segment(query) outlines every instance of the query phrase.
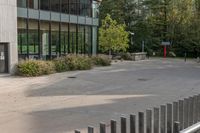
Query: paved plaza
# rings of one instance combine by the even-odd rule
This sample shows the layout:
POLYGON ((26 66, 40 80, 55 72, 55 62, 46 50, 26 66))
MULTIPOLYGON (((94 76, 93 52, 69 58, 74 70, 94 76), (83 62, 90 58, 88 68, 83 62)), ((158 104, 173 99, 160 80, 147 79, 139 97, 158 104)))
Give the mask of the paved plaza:
POLYGON ((96 127, 98 127, 99 122, 105 122, 109 126, 109 120, 114 119, 118 120, 122 114, 127 115, 150 108, 182 99, 196 94, 200 94, 200 65, 191 59, 185 63, 183 59, 170 59, 154 58, 149 60, 136 62, 117 62, 109 67, 101 67, 88 71, 80 71, 61 73, 35 78, 24 78, 5 75, 0 75, 0 125, 1 133, 66 133, 73 132, 74 129, 84 130, 89 125, 96 127))

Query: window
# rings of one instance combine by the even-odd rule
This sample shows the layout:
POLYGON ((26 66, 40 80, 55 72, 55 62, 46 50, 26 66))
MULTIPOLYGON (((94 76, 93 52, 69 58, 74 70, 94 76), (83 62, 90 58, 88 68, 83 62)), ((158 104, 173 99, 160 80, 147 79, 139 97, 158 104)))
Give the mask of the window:
POLYGON ((60 0, 52 0, 51 3, 51 11, 60 12, 60 0))
POLYGON ((40 0, 40 9, 43 10, 49 10, 50 8, 49 4, 49 0, 40 0))
POLYGON ((26 0, 17 0, 17 6, 19 7, 26 8, 27 7, 27 3, 26 0))
POLYGON ((89 55, 92 53, 92 42, 91 38, 92 36, 91 27, 89 26, 85 26, 85 53, 89 55))
POLYGON ((57 57, 57 56, 59 52, 59 23, 52 22, 51 25, 51 56, 53 57, 57 57))
POLYGON ((28 7, 32 9, 38 9, 39 4, 38 1, 39 0, 28 0, 28 7))
POLYGON ((26 19, 18 18, 18 52, 20 55, 19 57, 23 58, 27 58, 26 57, 28 54, 28 49, 27 36, 28 38, 27 33, 27 21, 26 19), (25 56, 22 56, 23 55, 25 56))
POLYGON ((70 30, 69 28, 70 32, 70 39, 69 37, 70 43, 70 52, 72 53, 76 53, 75 48, 76 50, 76 39, 77 41, 76 36, 76 25, 72 24, 70 24, 70 30))
POLYGON ((49 56, 49 22, 45 21, 41 21, 40 24, 40 43, 42 48, 41 49, 41 54, 43 59, 47 59, 51 58, 49 56))
POLYGON ((61 53, 64 54, 69 53, 68 48, 68 24, 66 23, 62 23, 61 28, 61 53))
POLYGON ((28 37, 29 49, 29 54, 35 54, 39 55, 39 41, 38 34, 39 36, 38 29, 38 21, 36 20, 29 20, 29 31, 28 29, 29 35, 28 34, 29 39, 28 37))
POLYGON ((81 26, 81 24, 78 28, 78 52, 79 54, 83 54, 84 52, 84 43, 85 45, 84 40, 85 40, 84 35, 84 26, 81 26))
POLYGON ((69 14, 69 0, 62 0, 61 8, 62 12, 62 13, 66 13, 69 14))

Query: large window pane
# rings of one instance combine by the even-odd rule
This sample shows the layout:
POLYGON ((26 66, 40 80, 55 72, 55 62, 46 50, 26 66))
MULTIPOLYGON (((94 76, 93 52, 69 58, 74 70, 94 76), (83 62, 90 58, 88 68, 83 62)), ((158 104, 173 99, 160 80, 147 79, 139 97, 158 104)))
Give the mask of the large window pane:
POLYGON ((17 6, 20 7, 26 8, 27 7, 27 3, 26 0, 17 0, 17 6))
POLYGON ((64 54, 69 53, 68 50, 68 24, 66 23, 62 23, 61 28, 61 53, 64 54))
POLYGON ((43 10, 49 10, 50 8, 49 4, 49 0, 40 0, 40 9, 43 10))
POLYGON ((51 3, 51 11, 60 12, 60 0, 52 0, 51 3))
POLYGON ((59 52, 59 23, 56 23, 52 22, 51 25, 51 53, 52 57, 57 57, 57 56, 59 52))
POLYGON ((69 0, 61 0, 62 2, 61 7, 62 9, 62 13, 66 13, 69 14, 69 0))
MULTIPOLYGON (((29 39, 28 37, 29 41, 28 39, 29 45, 29 54, 35 54, 39 55, 39 45, 38 30, 38 21, 34 20, 29 20, 29 39)), ((38 56, 37 57, 38 59, 38 56)))
POLYGON ((86 26, 85 29, 85 50, 86 54, 91 55, 92 51, 92 43, 91 45, 92 41, 91 39, 92 35, 91 28, 90 26, 86 26))
POLYGON ((70 24, 70 39, 69 37, 70 41, 70 52, 72 53, 76 53, 75 49, 76 51, 76 25, 72 24, 70 24))
POLYGON ((40 24, 40 34, 41 48, 42 46, 41 51, 42 56, 44 59, 48 59, 49 57, 49 22, 43 21, 41 21, 40 24))
POLYGON ((26 19, 18 18, 18 52, 21 56, 20 57, 24 58, 27 57, 28 51, 28 49, 27 44, 28 46, 27 39, 27 21, 26 19), (24 56, 21 55, 26 55, 24 56))
POLYGON ((29 8, 36 9, 38 9, 39 4, 38 1, 40 0, 28 0, 28 4, 29 8))
POLYGON ((84 52, 84 39, 85 41, 84 36, 84 26, 79 26, 78 31, 78 52, 79 54, 83 54, 84 52))
POLYGON ((72 14, 76 15, 78 11, 77 10, 78 6, 77 8, 77 1, 79 0, 69 0, 70 6, 69 5, 69 10, 70 14, 72 14))

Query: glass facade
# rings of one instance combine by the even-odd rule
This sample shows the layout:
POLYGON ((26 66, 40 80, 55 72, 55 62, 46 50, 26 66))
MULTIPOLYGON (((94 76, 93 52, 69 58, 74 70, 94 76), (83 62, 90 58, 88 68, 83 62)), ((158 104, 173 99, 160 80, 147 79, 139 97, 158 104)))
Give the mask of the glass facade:
MULTIPOLYGON (((33 19, 29 17, 25 18, 18 17, 18 47, 19 57, 25 59, 25 58, 44 59, 50 59, 58 57, 64 55, 73 53, 74 54, 84 54, 91 55, 96 44, 97 39, 93 38, 94 26, 97 31, 97 26, 90 25, 86 25, 75 23, 64 22, 52 20, 47 20, 33 19)), ((17 0, 18 7, 22 8, 26 8, 45 11, 50 13, 49 11, 75 15, 78 16, 83 16, 92 18, 94 16, 92 12, 93 11, 92 0, 17 0)), ((95 17, 96 19, 96 14, 95 17)))

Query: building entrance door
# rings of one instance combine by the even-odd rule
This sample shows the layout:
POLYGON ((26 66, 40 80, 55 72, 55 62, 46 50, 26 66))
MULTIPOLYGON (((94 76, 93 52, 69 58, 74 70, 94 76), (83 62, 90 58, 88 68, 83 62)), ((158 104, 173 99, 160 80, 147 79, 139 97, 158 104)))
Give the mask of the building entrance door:
POLYGON ((0 73, 7 73, 8 71, 8 45, 5 43, 0 43, 0 73))

